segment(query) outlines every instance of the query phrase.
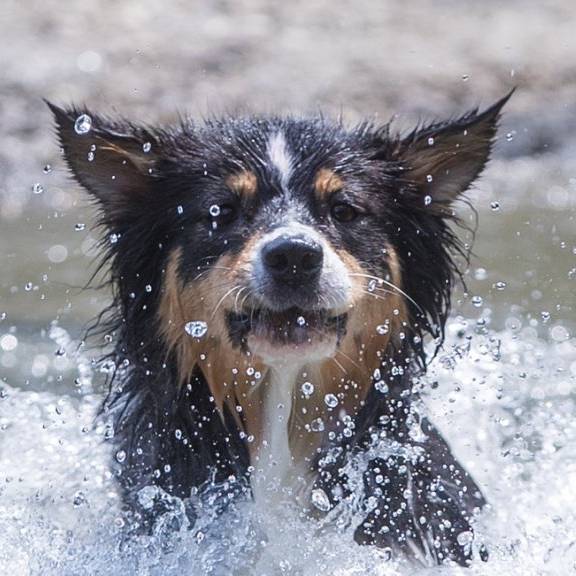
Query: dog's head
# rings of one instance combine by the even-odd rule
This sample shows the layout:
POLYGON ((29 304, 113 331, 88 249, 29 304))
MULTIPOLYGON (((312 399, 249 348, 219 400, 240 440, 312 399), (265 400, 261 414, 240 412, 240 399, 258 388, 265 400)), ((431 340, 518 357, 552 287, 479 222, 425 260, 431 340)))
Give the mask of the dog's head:
POLYGON ((135 339, 145 340, 156 325, 169 348, 178 348, 187 375, 206 351, 219 349, 211 364, 232 363, 231 358, 248 357, 264 366, 317 364, 331 358, 343 364, 371 356, 367 366, 376 367, 388 345, 421 350, 422 332, 441 333, 454 269, 450 253, 455 241, 446 222, 452 215, 451 202, 470 186, 486 165, 504 98, 482 113, 473 111, 456 120, 425 126, 402 138, 365 123, 352 129, 324 119, 262 118, 222 118, 197 126, 187 121, 175 128, 159 130, 111 120, 85 110, 53 108, 64 152, 75 177, 97 198, 113 241, 114 272, 123 305, 132 308, 132 318, 147 317, 142 308, 154 313, 154 321, 140 327, 135 339))

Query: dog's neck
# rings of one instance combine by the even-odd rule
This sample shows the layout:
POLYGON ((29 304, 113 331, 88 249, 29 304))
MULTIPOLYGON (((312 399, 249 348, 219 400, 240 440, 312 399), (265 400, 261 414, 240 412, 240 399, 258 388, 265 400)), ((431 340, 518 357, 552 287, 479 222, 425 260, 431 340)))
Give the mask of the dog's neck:
POLYGON ((294 486, 299 479, 302 481, 305 472, 302 462, 297 462, 292 452, 290 440, 291 425, 296 383, 298 377, 299 367, 280 365, 270 369, 262 390, 263 394, 259 436, 259 442, 252 459, 254 468, 253 478, 252 482, 256 500, 270 500, 269 495, 274 493, 280 500, 286 489, 294 486), (266 498, 260 497, 266 494, 266 498))
POLYGON ((245 436, 253 468, 252 483, 256 498, 266 495, 265 500, 283 499, 287 496, 295 496, 304 500, 317 472, 314 468, 321 448, 328 444, 330 433, 341 434, 348 418, 353 419, 361 409, 374 380, 373 375, 386 356, 379 348, 381 339, 371 345, 351 337, 335 356, 311 362, 266 364, 252 357, 238 355, 231 364, 230 352, 217 345, 207 357, 212 359, 201 368, 208 382, 228 382, 220 402, 227 405, 245 436), (224 367, 233 365, 236 375, 233 380, 225 374, 224 367))

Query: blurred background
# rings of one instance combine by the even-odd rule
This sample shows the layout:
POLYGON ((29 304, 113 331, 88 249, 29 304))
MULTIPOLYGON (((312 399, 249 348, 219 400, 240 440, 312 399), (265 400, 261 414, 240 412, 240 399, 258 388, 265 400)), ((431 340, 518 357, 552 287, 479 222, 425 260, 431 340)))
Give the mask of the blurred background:
MULTIPOLYGON (((0 572, 17 575, 228 574, 221 562, 236 560, 255 548, 244 518, 227 522, 201 541, 191 531, 172 558, 173 572, 145 541, 130 554, 118 546, 120 525, 102 435, 109 432, 92 426, 103 378, 92 363, 98 352, 88 347, 78 353, 85 326, 109 302, 107 291, 84 287, 95 270, 95 215, 86 194, 69 178, 61 160, 45 98, 58 104, 83 103, 94 109, 147 122, 169 123, 185 112, 197 118, 220 112, 311 113, 342 114, 347 123, 370 117, 404 131, 418 122, 457 115, 477 106, 487 106, 517 85, 518 89, 506 107, 493 160, 469 196, 479 215, 473 256, 466 278, 468 289, 459 288, 445 348, 430 371, 426 405, 460 459, 480 483, 492 507, 480 523, 479 538, 489 543, 491 562, 470 568, 470 575, 522 574, 526 576, 573 574, 576 566, 574 488, 576 481, 576 4, 573 0, 456 1, 328 0, 96 0, 81 2, 54 0, 1 0, 0 5, 0 463, 0 572), (211 546, 225 538, 226 551, 218 555, 211 546)), ((377 552, 354 546, 350 535, 321 539, 312 525, 274 519, 282 545, 269 551, 274 568, 254 572, 272 574, 421 574, 411 569, 392 569, 377 552), (309 559, 316 557, 324 564, 321 570, 309 559)), ((474 227, 474 213, 462 205, 461 218, 474 227)))
MULTIPOLYGON (((42 97, 60 104, 83 103, 95 109, 150 122, 170 122, 181 112, 197 117, 224 111, 282 112, 342 114, 349 123, 366 117, 385 122, 393 117, 396 129, 405 130, 418 121, 458 114, 476 106, 486 106, 515 86, 519 88, 505 110, 494 160, 470 196, 480 215, 474 257, 467 278, 469 292, 461 292, 455 312, 468 317, 484 317, 495 329, 530 330, 558 342, 574 341, 576 270, 576 49, 576 3, 568 1, 524 2, 389 1, 297 0, 286 2, 251 0, 58 2, 54 0, 4 0, 0 5, 0 319, 0 375, 13 386, 58 386, 45 378, 54 362, 66 362, 53 354, 55 343, 46 339, 46 330, 55 319, 77 339, 85 322, 103 308, 109 296, 103 291, 83 289, 94 268, 94 215, 86 195, 67 177, 55 139, 50 115, 42 97)), ((473 214, 463 209, 462 217, 472 224, 473 214)))

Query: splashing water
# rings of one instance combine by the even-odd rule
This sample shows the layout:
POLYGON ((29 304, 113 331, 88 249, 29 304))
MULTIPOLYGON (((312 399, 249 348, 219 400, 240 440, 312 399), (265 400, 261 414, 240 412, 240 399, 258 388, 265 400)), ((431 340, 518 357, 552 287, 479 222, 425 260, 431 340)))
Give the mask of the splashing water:
MULTIPOLYGON (((240 502, 217 518, 218 496, 209 492, 196 504, 200 514, 193 528, 185 518, 183 503, 155 488, 145 489, 140 498, 162 499, 166 512, 153 535, 122 542, 119 500, 108 464, 114 456, 102 441, 107 430, 92 423, 101 397, 93 393, 90 366, 62 328, 52 327, 51 338, 73 359, 83 384, 76 397, 23 390, 5 385, 0 396, 0 423, 2 470, 0 489, 0 565, 2 574, 55 576, 143 574, 148 576, 250 574, 318 576, 403 575, 485 575, 520 574, 524 576, 572 574, 576 568, 576 418, 576 369, 574 340, 545 342, 528 333, 480 333, 478 328, 452 321, 447 343, 426 378, 423 408, 448 438, 458 459, 473 473, 491 505, 477 522, 475 546, 484 542, 491 552, 488 563, 476 561, 469 570, 455 567, 429 568, 409 565, 406 560, 391 558, 390 551, 358 546, 352 542, 353 516, 329 516, 330 521, 305 520, 290 505, 272 519, 250 502, 240 502), (169 534, 164 528, 177 520, 183 529, 169 534)), ((325 504, 321 494, 315 494, 316 503, 325 504)))

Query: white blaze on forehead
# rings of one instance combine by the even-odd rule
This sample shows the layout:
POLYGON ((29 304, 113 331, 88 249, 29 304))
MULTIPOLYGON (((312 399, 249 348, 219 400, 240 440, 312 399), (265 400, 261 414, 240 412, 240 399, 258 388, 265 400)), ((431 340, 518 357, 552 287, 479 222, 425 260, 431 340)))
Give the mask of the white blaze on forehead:
POLYGON ((288 149, 286 141, 283 133, 279 131, 272 134, 269 138, 267 148, 267 153, 271 164, 276 167, 280 175, 281 184, 283 185, 287 184, 291 174, 292 166, 292 158, 288 149))

